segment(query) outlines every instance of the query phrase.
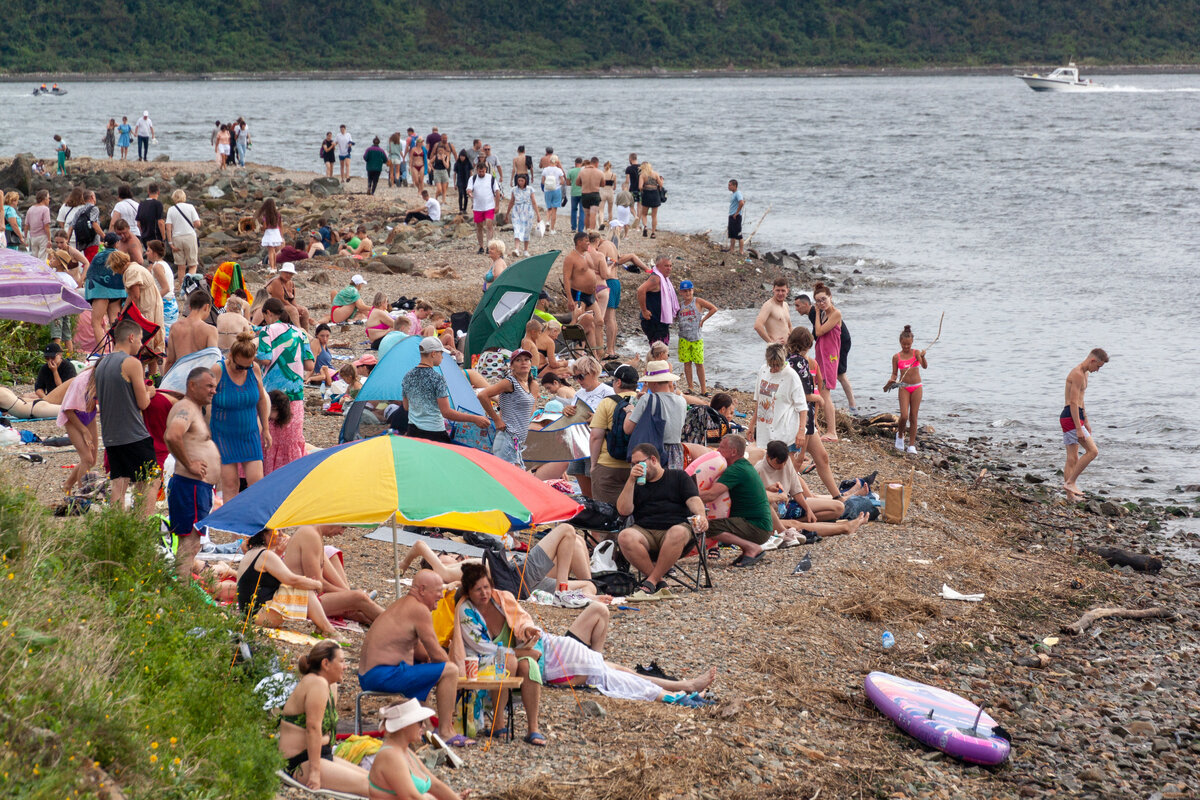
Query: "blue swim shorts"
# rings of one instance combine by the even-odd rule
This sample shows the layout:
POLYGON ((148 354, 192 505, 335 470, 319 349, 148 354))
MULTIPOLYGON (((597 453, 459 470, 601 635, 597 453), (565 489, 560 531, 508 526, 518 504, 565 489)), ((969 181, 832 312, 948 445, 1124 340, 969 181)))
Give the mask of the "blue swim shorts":
POLYGON ((178 537, 193 534, 195 522, 208 516, 212 508, 214 488, 211 484, 174 473, 168 483, 169 530, 178 537))
POLYGON ((413 665, 402 662, 397 665, 377 665, 366 673, 358 675, 361 689, 365 691, 377 691, 397 693, 424 702, 427 698, 429 693, 441 678, 445 664, 441 662, 435 663, 425 663, 413 665))
POLYGON ((621 284, 619 279, 611 278, 605 280, 609 290, 609 294, 606 307, 610 309, 618 309, 621 296, 621 284))

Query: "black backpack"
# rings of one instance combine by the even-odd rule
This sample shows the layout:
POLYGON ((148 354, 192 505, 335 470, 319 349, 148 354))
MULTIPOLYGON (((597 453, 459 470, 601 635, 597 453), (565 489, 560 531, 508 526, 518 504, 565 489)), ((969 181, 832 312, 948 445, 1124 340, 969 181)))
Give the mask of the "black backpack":
POLYGON ((710 446, 713 440, 710 436, 710 431, 715 432, 715 441, 719 442, 722 437, 730 432, 730 427, 728 423, 719 413, 712 410, 709 406, 698 405, 688 407, 681 433, 681 441, 710 446))
POLYGON ((612 424, 610 429, 606 432, 605 441, 608 454, 613 458, 620 461, 628 460, 629 440, 630 436, 624 432, 624 423, 630 403, 629 398, 616 394, 606 398, 614 401, 615 405, 612 414, 612 424))
POLYGON ((76 248, 83 249, 90 246, 97 237, 90 220, 90 211, 96 207, 91 204, 86 204, 77 211, 72 226, 76 242, 76 248))
POLYGON ((635 591, 638 585, 635 577, 632 572, 619 570, 615 571, 597 572, 592 574, 591 581, 601 594, 607 594, 617 597, 627 597, 635 591))

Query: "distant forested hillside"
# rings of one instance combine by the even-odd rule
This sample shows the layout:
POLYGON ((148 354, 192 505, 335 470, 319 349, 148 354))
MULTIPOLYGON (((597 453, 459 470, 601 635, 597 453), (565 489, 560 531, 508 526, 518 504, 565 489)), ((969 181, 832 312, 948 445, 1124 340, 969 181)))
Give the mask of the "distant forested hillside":
POLYGON ((1093 0, 1087 3, 1050 0, 650 0, 342 0, 8 0, 0 33, 0 72, 124 71, 228 72, 274 70, 580 70, 614 68, 671 68, 974 65, 1060 62, 1070 57, 1095 63, 1188 63, 1200 61, 1200 0, 1093 0))

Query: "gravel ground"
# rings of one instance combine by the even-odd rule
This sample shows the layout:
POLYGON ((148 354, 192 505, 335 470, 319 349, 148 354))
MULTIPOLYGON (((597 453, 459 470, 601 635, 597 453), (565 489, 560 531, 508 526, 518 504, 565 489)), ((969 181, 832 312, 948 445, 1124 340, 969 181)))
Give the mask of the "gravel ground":
MULTIPOLYGON (((867 524, 857 534, 771 554, 754 570, 728 569, 728 553, 714 567, 714 589, 614 613, 607 657, 627 665, 655 660, 669 672, 690 677, 715 664, 717 706, 695 711, 549 689, 543 694, 542 717, 549 748, 485 741, 466 753, 467 770, 441 773, 452 786, 489 797, 617 800, 653 798, 1024 797, 1195 797, 1200 790, 1200 704, 1195 690, 1200 646, 1199 583, 1193 569, 1170 558, 1157 576, 1112 568, 1083 548, 1095 544, 1147 550, 1164 509, 1067 505, 997 468, 979 476, 977 458, 931 433, 920 456, 900 456, 873 429, 844 417, 842 441, 829 447, 835 474, 845 477, 880 471, 881 480, 903 480, 914 470, 914 501, 903 525, 867 524), (962 764, 923 747, 896 729, 865 700, 861 681, 870 670, 883 670, 941 686, 982 704, 1014 737, 1009 763, 992 769, 962 764), (1102 621, 1078 637, 1059 630, 1095 606, 1166 607, 1177 614, 1169 619, 1102 621), (962 592, 986 594, 981 604, 939 599, 943 582, 962 592), (884 629, 895 634, 896 646, 885 651, 879 641, 884 629), (792 569, 806 553, 812 570, 793 577, 792 569)), ((412 252, 417 272, 448 264, 456 279, 371 274, 371 289, 427 297, 448 308, 473 307, 486 266, 471 237, 440 237, 435 247, 412 252)), ((756 306, 779 267, 760 260, 735 266, 706 239, 661 233, 656 245, 686 255, 677 274, 715 287, 704 295, 723 305, 756 306)), ((8 477, 53 504, 74 452, 42 447, 0 450, 8 477), (17 452, 39 452, 47 461, 35 465, 16 459, 17 452)), ((350 533, 339 540, 351 582, 391 601, 391 547, 350 533)), ((328 265, 330 284, 313 283, 315 271, 301 270, 302 299, 317 305, 351 273, 340 265, 328 265)), ((340 218, 373 217, 386 199, 335 195, 340 218)), ((334 443, 341 418, 308 416, 307 438, 318 447, 334 443)), ((572 612, 531 605, 530 611, 549 631, 564 631, 572 612)), ((343 726, 350 726, 357 683, 350 675, 340 689, 343 726)), ((795 274, 832 271, 837 265, 785 258, 783 267, 795 274)), ((365 351, 361 326, 339 333, 355 353, 365 351)), ((356 664, 362 635, 347 634, 349 661, 356 664)), ((534 241, 534 251, 568 246, 561 237, 534 241)), ((24 426, 44 436, 59 434, 52 422, 24 426)), ((165 173, 211 165, 148 165, 165 173)), ((255 289, 263 276, 250 271, 255 289)), ((518 709, 517 734, 525 732, 518 709)))

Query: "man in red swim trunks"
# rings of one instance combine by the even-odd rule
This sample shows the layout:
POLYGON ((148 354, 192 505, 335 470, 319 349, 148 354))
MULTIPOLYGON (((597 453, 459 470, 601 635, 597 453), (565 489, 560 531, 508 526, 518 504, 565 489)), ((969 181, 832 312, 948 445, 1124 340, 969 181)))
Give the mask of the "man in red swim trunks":
POLYGON ((475 173, 468 182, 467 191, 472 197, 473 216, 479 248, 477 253, 483 255, 485 238, 488 242, 493 238, 496 196, 499 192, 499 185, 494 176, 488 173, 486 163, 482 161, 477 164, 475 173))
POLYGON ((1066 381, 1064 410, 1060 413, 1060 423, 1067 455, 1064 470, 1064 489, 1070 502, 1082 499, 1083 495, 1075 484, 1080 475, 1099 453, 1084 410, 1084 399, 1089 374, 1098 371, 1110 358, 1102 348, 1096 348, 1091 351, 1086 359, 1071 370, 1066 381), (1085 449, 1082 455, 1078 453, 1080 445, 1085 449))

